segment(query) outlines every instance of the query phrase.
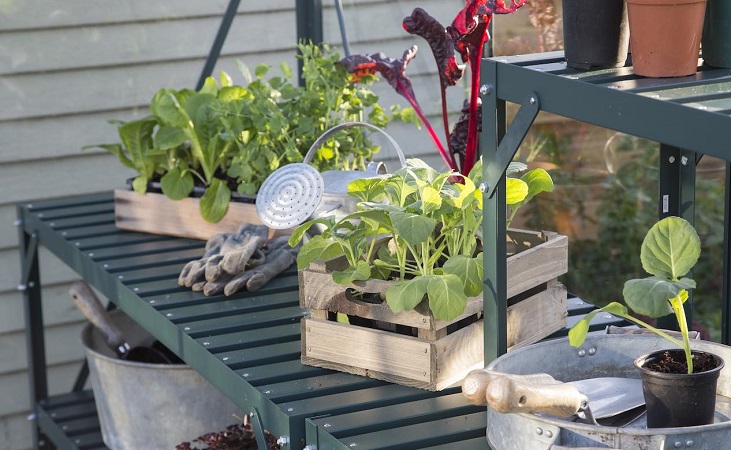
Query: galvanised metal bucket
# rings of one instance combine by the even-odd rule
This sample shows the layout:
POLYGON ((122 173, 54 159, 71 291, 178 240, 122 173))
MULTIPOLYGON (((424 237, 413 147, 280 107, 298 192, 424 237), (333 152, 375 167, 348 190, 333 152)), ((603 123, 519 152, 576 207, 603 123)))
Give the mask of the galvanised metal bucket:
MULTIPOLYGON (((644 417, 623 428, 582 424, 563 419, 529 413, 513 414, 500 414, 487 407, 487 440, 493 450, 561 450, 575 448, 641 450, 700 449, 715 450, 731 447, 731 370, 728 365, 722 370, 718 382, 715 424, 691 427, 647 429, 644 417)), ((617 377, 639 378, 640 374, 633 364, 634 359, 646 353, 673 347, 668 341, 653 335, 589 335, 581 349, 570 347, 567 338, 557 339, 528 346, 509 352, 492 362, 487 368, 498 371, 517 374, 546 373, 561 381, 573 381, 597 377, 617 377)), ((692 348, 717 354, 727 361, 731 361, 731 348, 717 343, 694 340, 690 342, 692 348)))
MULTIPOLYGON (((82 331, 81 337, 90 370, 90 377, 100 422, 104 443, 113 450, 170 450, 184 441, 191 441, 202 434, 224 430, 229 425, 240 422, 233 414, 243 417, 241 411, 230 400, 187 365, 151 364, 121 360, 108 348, 101 334, 90 323, 82 331)), ((150 345, 155 339, 118 309, 111 313, 112 319, 119 327, 131 346, 150 345)))

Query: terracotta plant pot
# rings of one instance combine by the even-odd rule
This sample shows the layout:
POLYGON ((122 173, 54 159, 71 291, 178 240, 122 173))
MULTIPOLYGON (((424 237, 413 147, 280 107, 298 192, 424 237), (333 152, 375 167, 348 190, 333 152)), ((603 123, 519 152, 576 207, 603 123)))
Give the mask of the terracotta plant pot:
POLYGON ((694 74, 697 68, 706 4, 706 0, 627 0, 630 34, 630 44, 632 51, 632 60, 635 74, 650 77, 676 77, 694 74))
POLYGON ((635 360, 635 366, 640 369, 647 409, 647 428, 668 428, 707 425, 714 422, 717 384, 720 372, 724 365, 723 359, 715 354, 693 350, 694 356, 704 353, 711 356, 716 364, 715 368, 706 371, 689 374, 685 373, 666 373, 654 371, 646 368, 647 365, 662 359, 664 354, 669 353, 675 361, 683 361, 685 357, 682 350, 675 349, 657 351, 640 357, 635 360))
POLYGON ((620 67, 624 65, 627 58, 629 39, 629 32, 625 0, 563 0, 563 29, 565 56, 569 67, 586 70, 595 69, 620 67))
POLYGON ((702 51, 704 62, 708 65, 715 67, 726 68, 731 68, 731 1, 727 0, 708 0, 704 25, 702 41, 702 51))

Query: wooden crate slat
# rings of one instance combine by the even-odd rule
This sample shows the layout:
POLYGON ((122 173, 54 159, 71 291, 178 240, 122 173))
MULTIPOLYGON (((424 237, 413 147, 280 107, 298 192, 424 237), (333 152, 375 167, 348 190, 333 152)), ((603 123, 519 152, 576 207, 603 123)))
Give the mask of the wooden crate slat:
POLYGON ((562 284, 554 282, 546 289, 508 308, 507 317, 508 341, 508 348, 513 349, 536 342, 561 329, 565 326, 567 318, 567 290, 562 284))
POLYGON ((148 193, 141 195, 129 190, 119 189, 114 191, 115 207, 115 223, 118 228, 126 230, 199 239, 206 240, 215 234, 224 233, 235 233, 244 223, 261 224, 256 213, 255 203, 248 203, 230 202, 228 211, 221 221, 214 223, 208 222, 202 218, 199 206, 199 199, 190 197, 175 201, 169 199, 162 194, 148 193))

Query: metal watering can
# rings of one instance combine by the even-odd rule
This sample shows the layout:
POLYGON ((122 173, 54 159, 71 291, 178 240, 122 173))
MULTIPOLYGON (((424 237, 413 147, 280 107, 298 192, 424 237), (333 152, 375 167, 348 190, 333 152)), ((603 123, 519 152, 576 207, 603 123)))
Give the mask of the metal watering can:
POLYGON ((396 150, 403 168, 406 164, 405 157, 400 147, 390 135, 380 128, 368 123, 358 122, 347 122, 336 126, 326 131, 315 141, 306 154, 302 163, 294 163, 286 165, 276 170, 264 181, 256 197, 256 212, 262 223, 272 229, 286 229, 295 227, 309 220, 332 215, 339 219, 356 211, 358 199, 348 195, 348 183, 359 179, 379 177, 388 173, 384 162, 372 162, 368 164, 366 171, 353 171, 329 170, 321 173, 309 164, 320 146, 329 138, 340 130, 356 127, 365 127, 379 132, 385 136, 396 150))

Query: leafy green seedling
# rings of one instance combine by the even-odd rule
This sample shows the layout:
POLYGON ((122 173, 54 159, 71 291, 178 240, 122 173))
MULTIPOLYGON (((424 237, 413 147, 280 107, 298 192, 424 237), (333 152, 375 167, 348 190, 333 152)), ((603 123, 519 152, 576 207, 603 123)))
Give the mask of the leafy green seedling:
POLYGON ((700 240, 693 226, 684 219, 677 217, 667 217, 657 222, 648 232, 642 244, 640 256, 643 268, 653 276, 642 279, 630 279, 624 284, 623 295, 627 306, 636 313, 652 318, 662 317, 672 313, 676 317, 682 337, 682 342, 662 331, 630 315, 626 306, 615 301, 602 308, 591 312, 569 330, 569 343, 575 347, 581 347, 589 330, 589 324, 598 313, 607 312, 624 318, 650 330, 683 349, 685 353, 689 374, 693 368, 684 304, 688 297, 688 290, 696 287, 695 281, 685 276, 692 270, 700 255, 700 240))
MULTIPOLYGON (((393 312, 412 310, 426 298, 435 319, 452 320, 462 314, 469 298, 482 293, 483 260, 480 251, 482 213, 482 193, 471 178, 451 171, 440 173, 418 159, 409 159, 406 167, 384 177, 360 179, 349 184, 349 195, 359 198, 359 210, 337 221, 332 217, 319 218, 303 224, 294 231, 290 239, 291 246, 299 243, 311 226, 318 225, 325 230, 303 245, 297 258, 298 268, 306 268, 311 262, 343 256, 348 262, 348 269, 332 272, 333 281, 343 285, 372 278, 396 280, 395 284, 385 292, 385 300, 393 312), (384 235, 388 242, 384 245, 384 235)), ((506 191, 511 203, 517 204, 541 190, 530 176, 527 181, 509 178, 506 191)))

